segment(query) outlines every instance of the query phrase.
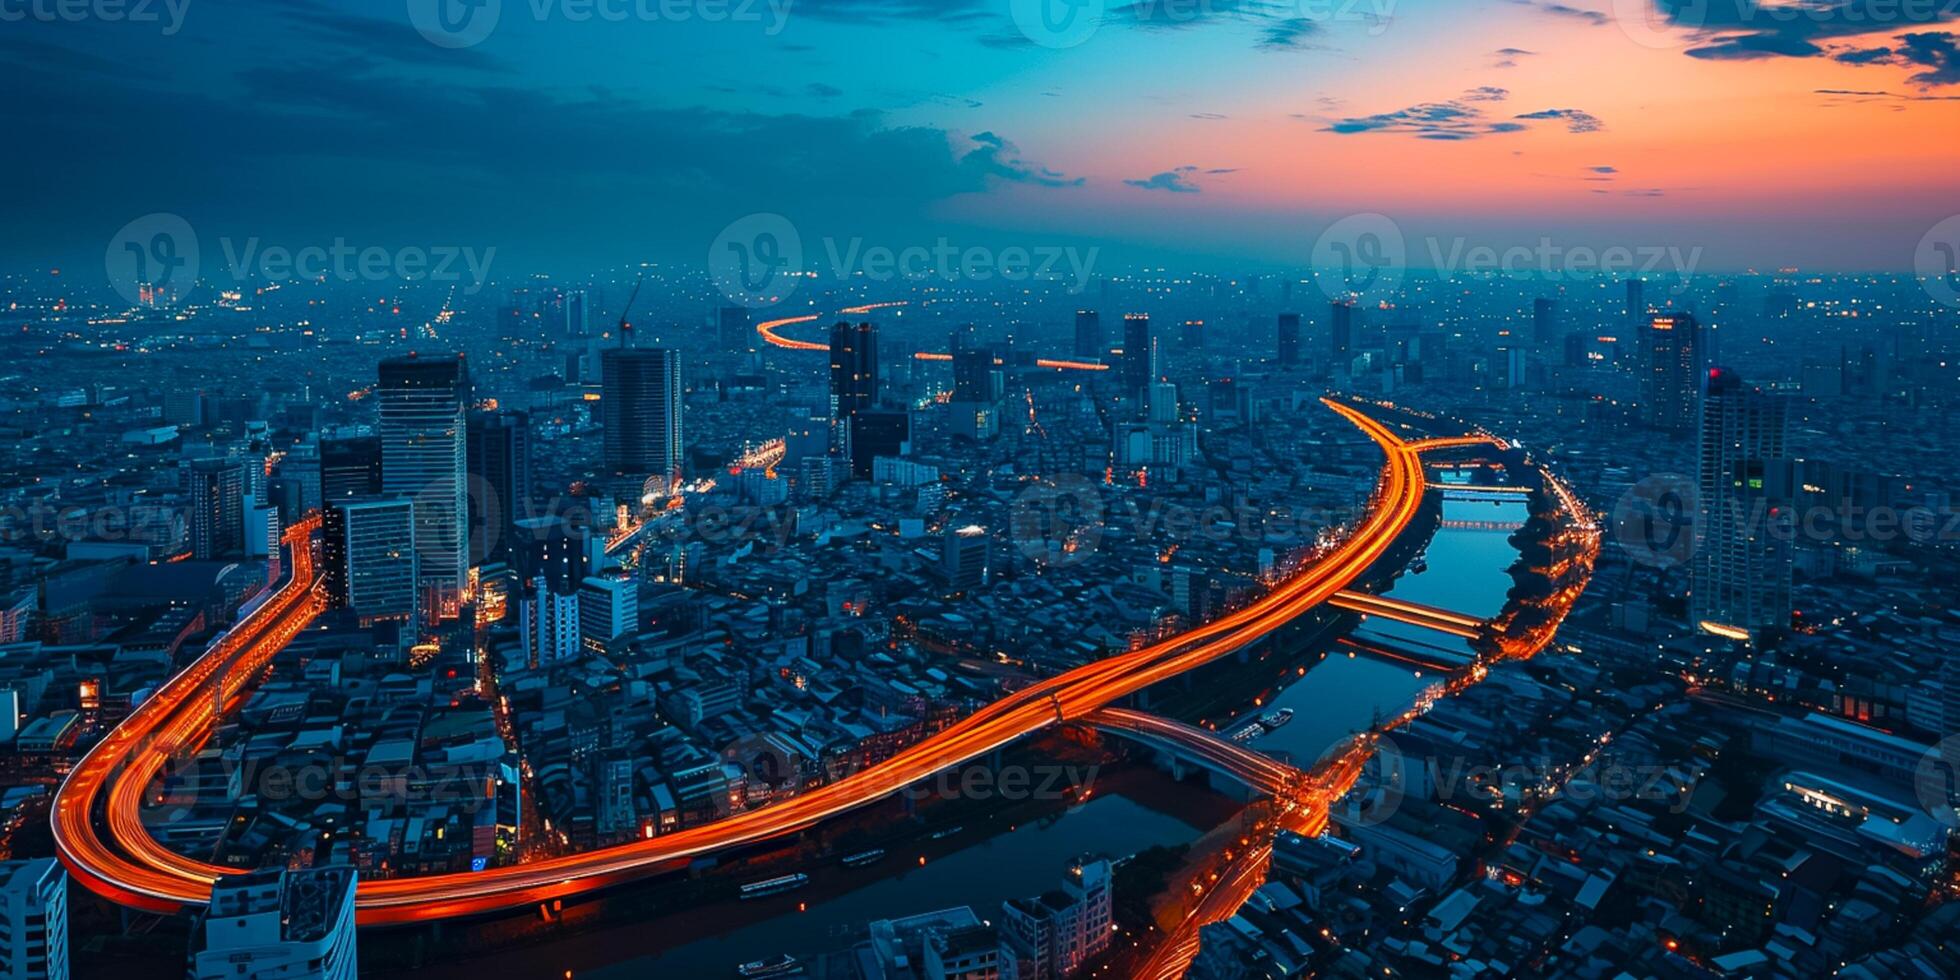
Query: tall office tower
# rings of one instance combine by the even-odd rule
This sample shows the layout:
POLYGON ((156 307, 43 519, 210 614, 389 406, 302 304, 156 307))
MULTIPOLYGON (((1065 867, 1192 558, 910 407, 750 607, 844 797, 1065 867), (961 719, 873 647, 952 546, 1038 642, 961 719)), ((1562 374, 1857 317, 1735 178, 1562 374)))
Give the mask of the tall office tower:
POLYGON ((841 321, 832 328, 830 347, 830 386, 832 418, 844 421, 859 412, 877 407, 879 395, 878 329, 873 323, 863 322, 855 325, 841 321))
POLYGON ((1277 354, 1278 362, 1283 367, 1297 366, 1300 362, 1301 346, 1301 319, 1298 313, 1280 313, 1277 318, 1276 331, 1277 354))
POLYGON ((962 347, 952 353, 954 382, 952 401, 970 403, 996 403, 1004 397, 1004 376, 997 363, 994 350, 984 347, 962 347))
POLYGON ((1588 337, 1583 331, 1575 331, 1563 337, 1563 362, 1566 367, 1584 367, 1588 362, 1588 337))
POLYGON ((245 544, 245 492, 246 480, 243 465, 236 461, 223 459, 198 459, 191 462, 188 470, 190 510, 189 528, 193 557, 201 562, 241 553, 245 544))
POLYGON ((1636 323, 1642 322, 1646 317, 1648 310, 1644 295, 1644 280, 1636 279, 1629 279, 1626 283, 1626 297, 1627 315, 1630 320, 1636 323))
POLYGON ((403 495, 329 501, 322 514, 323 580, 331 605, 350 610, 364 623, 388 620, 415 623, 419 609, 419 570, 415 545, 416 517, 414 500, 403 495))
POLYGON ((1776 497, 1770 469, 1783 463, 1786 455, 1787 403, 1749 385, 1727 368, 1709 370, 1701 396, 1698 453, 1699 524, 1694 554, 1691 602, 1692 619, 1704 629, 1722 635, 1756 637, 1762 630, 1787 628, 1790 620, 1793 565, 1790 501, 1776 497))
POLYGON ((0 976, 22 980, 66 980, 69 976, 67 890, 68 876, 60 862, 52 857, 0 862, 0 976))
POLYGON ((1330 367, 1333 374, 1344 375, 1350 370, 1354 340, 1353 319, 1354 308, 1351 303, 1338 301, 1330 305, 1330 367))
POLYGON ((1558 304, 1556 300, 1548 298, 1539 298, 1534 301, 1532 343, 1533 349, 1542 354, 1555 350, 1561 342, 1558 327, 1558 304))
POLYGON ((358 952, 355 919, 356 870, 345 865, 301 869, 269 869, 220 878, 213 886, 211 900, 193 933, 190 980, 235 980, 239 978, 307 978, 311 980, 357 980, 358 952))
POLYGON ((614 653, 638 631, 637 587, 631 579, 588 577, 581 582, 578 593, 579 631, 581 644, 586 651, 596 654, 614 653))
POLYGON ((942 535, 942 573, 945 577, 950 591, 957 594, 968 593, 986 584, 988 576, 990 542, 986 529, 977 525, 948 528, 942 535))
POLYGON ((1643 330, 1641 349, 1645 358, 1642 379, 1643 418, 1652 426, 1668 431, 1687 431, 1694 425, 1696 400, 1702 380, 1702 361, 1699 323, 1692 315, 1652 315, 1643 330))
POLYGON ((719 350, 741 352, 753 349, 756 336, 751 323, 749 311, 742 307, 723 307, 718 310, 717 337, 719 350))
POLYGON ((1159 372, 1157 344, 1151 329, 1150 319, 1147 314, 1133 313, 1124 316, 1124 335, 1122 377, 1125 392, 1136 396, 1151 382, 1157 378, 1159 372))
POLYGON ((576 658, 581 654, 579 597, 577 592, 558 592, 548 580, 541 576, 530 581, 531 590, 520 605, 520 627, 525 641, 528 664, 533 667, 576 658))
POLYGON ((529 416, 520 410, 473 414, 468 420, 466 455, 470 485, 469 500, 470 555, 473 566, 489 562, 508 562, 515 520, 531 516, 531 456, 529 416))
POLYGON ((1146 387, 1144 395, 1145 409, 1147 420, 1154 423, 1171 423, 1178 420, 1179 406, 1178 387, 1172 382, 1154 382, 1146 387))
POLYGON ((1099 359, 1107 356, 1108 347, 1100 319, 1100 312, 1093 310, 1079 310, 1076 314, 1073 352, 1075 356, 1087 359, 1099 359))
POLYGON ((867 479, 873 474, 875 460, 879 457, 897 457, 906 455, 910 448, 910 414, 904 408, 864 410, 850 416, 848 432, 852 475, 860 479, 867 479))
POLYGON ((632 486, 636 493, 642 486, 664 494, 680 483, 683 473, 683 394, 679 353, 675 349, 622 347, 602 352, 602 414, 604 465, 611 474, 632 486))
POLYGON ((589 335, 588 294, 583 290, 569 290, 563 296, 564 330, 565 336, 573 338, 581 338, 589 335))
POLYGON ((320 441, 320 487, 323 500, 368 496, 383 492, 381 440, 377 437, 355 437, 320 441))
POLYGON ((423 606, 422 621, 426 626, 451 619, 458 613, 470 565, 466 537, 467 505, 466 408, 470 400, 470 384, 463 356, 420 357, 413 354, 382 361, 378 390, 383 466, 383 492, 411 497, 415 503, 417 567, 423 606))
POLYGON ((561 593, 572 593, 589 573, 594 542, 589 531, 564 517, 553 515, 521 519, 515 522, 511 556, 512 565, 523 580, 528 582, 538 578, 545 578, 552 588, 561 593))

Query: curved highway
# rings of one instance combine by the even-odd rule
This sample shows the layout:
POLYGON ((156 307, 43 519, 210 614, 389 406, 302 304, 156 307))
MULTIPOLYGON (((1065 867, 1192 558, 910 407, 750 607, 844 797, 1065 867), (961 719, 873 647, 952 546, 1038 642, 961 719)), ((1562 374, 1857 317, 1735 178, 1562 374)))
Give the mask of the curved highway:
MULTIPOLYGON (((1358 579, 1415 518, 1426 486, 1418 443, 1405 442, 1387 427, 1344 403, 1322 400, 1381 446, 1387 461, 1367 515, 1345 540, 1261 599, 1186 633, 1058 675, 1001 699, 875 766, 774 805, 644 841, 478 872, 361 881, 357 896, 358 921, 364 925, 408 923, 498 911, 584 893, 669 870, 693 857, 798 831, 896 792, 904 787, 1055 724, 1077 721, 1130 694, 1238 650, 1293 621, 1358 579)), ((171 681, 84 758, 59 793, 53 816, 57 844, 64 863, 87 888, 125 905, 163 913, 203 905, 215 877, 239 872, 174 854, 151 837, 139 818, 143 792, 168 758, 206 738, 217 717, 281 647, 319 612, 309 541, 314 525, 301 525, 286 535, 294 554, 291 578, 197 662, 171 681)))

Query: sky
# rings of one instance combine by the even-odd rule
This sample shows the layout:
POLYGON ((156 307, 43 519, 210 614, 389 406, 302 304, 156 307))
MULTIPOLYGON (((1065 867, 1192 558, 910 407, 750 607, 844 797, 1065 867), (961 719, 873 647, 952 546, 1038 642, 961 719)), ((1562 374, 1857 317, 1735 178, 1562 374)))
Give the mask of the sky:
POLYGON ((0 6, 0 179, 7 218, 0 265, 97 267, 121 227, 153 212, 182 215, 210 255, 247 244, 496 248, 500 269, 570 273, 642 261, 702 265, 721 231, 752 213, 784 215, 810 253, 851 244, 1100 248, 1104 268, 1124 264, 1230 271, 1306 265, 1322 232, 1348 214, 1384 214, 1406 236, 1414 267, 1466 245, 1701 249, 1704 269, 1910 270, 1923 236, 1960 203, 1960 0, 710 0, 67 0, 9 0, 0 6))

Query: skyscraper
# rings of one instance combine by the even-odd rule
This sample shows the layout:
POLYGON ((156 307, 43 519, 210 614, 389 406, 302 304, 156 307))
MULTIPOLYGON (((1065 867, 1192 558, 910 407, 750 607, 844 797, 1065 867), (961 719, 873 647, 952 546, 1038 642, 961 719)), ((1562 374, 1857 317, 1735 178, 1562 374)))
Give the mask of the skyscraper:
POLYGON ((243 465, 235 460, 219 459, 199 459, 191 462, 188 473, 190 506, 189 531, 194 558, 202 562, 240 553, 245 545, 244 513, 246 480, 243 465))
POLYGON ((466 542, 467 500, 466 407, 470 399, 470 384, 464 358, 457 356, 420 357, 413 354, 381 362, 379 392, 384 493, 408 496, 414 500, 417 568, 425 625, 452 618, 458 611, 467 576, 469 555, 466 542))
POLYGON ((1560 342, 1558 327, 1558 304, 1556 300, 1542 297, 1534 300, 1532 344, 1534 349, 1542 354, 1558 349, 1560 342))
POLYGON ((1081 310, 1076 313, 1073 354, 1077 357, 1091 359, 1098 359, 1107 355, 1107 346, 1098 310, 1081 310))
POLYGON ((902 408, 887 409, 868 409, 850 416, 848 432, 852 474, 861 479, 871 477, 874 468, 873 463, 879 457, 894 457, 906 455, 910 444, 910 413, 902 408))
POLYGON ((1705 630, 1723 635, 1758 635, 1762 630, 1787 628, 1790 619, 1793 566, 1790 502, 1776 497, 1769 470, 1786 458, 1787 405, 1784 400, 1745 384, 1732 370, 1717 368, 1708 371, 1700 402, 1697 477, 1699 495, 1698 524, 1693 564, 1691 619, 1705 630))
POLYGON ((1353 307, 1351 303, 1338 301, 1331 304, 1330 311, 1330 367, 1334 374, 1345 374, 1349 370, 1352 359, 1353 335, 1353 307))
POLYGON ((752 349, 755 336, 750 320, 749 311, 742 307, 721 307, 718 312, 717 331, 718 348, 725 351, 746 351, 752 349))
POLYGON ((572 338, 580 338, 589 335, 588 296, 584 290, 570 290, 563 295, 564 329, 565 335, 572 338))
POLYGON ((507 562, 515 520, 531 515, 530 422, 527 413, 516 411, 473 414, 468 420, 466 456, 470 484, 469 503, 470 560, 473 565, 493 561, 507 562))
POLYGON ((1295 313, 1280 313, 1277 318, 1276 333, 1277 358, 1280 365, 1284 367, 1297 366, 1300 362, 1301 324, 1300 314, 1295 313))
POLYGON ((321 496, 325 500, 374 495, 383 491, 381 440, 377 437, 354 437, 320 441, 321 496))
POLYGON ((382 496, 331 501, 325 506, 322 519, 323 578, 329 602, 335 607, 349 609, 364 623, 388 620, 415 623, 419 608, 419 580, 415 533, 416 517, 414 501, 404 496, 382 496))
POLYGON ((683 475, 683 403, 679 352, 666 348, 616 348, 602 352, 602 412, 605 469, 623 482, 626 491, 636 499, 641 487, 653 482, 660 493, 677 485, 683 475))
POLYGON ((587 577, 580 584, 578 596, 579 632, 582 647, 588 652, 602 655, 616 650, 622 639, 629 641, 638 628, 637 588, 631 579, 587 577))
POLYGON ((832 327, 830 349, 830 387, 833 418, 842 421, 862 411, 877 407, 879 394, 878 330, 874 323, 864 322, 855 325, 842 321, 832 327))
POLYGON ((1131 394, 1139 394, 1158 374, 1158 354, 1156 340, 1151 330, 1150 318, 1147 314, 1133 313, 1125 315, 1122 375, 1125 391, 1131 394))
POLYGON ((1655 315, 1649 318, 1643 331, 1641 348, 1643 353, 1642 392, 1643 417, 1651 426, 1670 431, 1686 431, 1694 424, 1696 399, 1701 381, 1701 349, 1699 324, 1692 315, 1655 315))
POLYGON ((61 863, 52 857, 0 862, 0 976, 22 980, 66 980, 70 975, 68 948, 69 933, 66 896, 68 876, 61 863))
POLYGON ((1626 297, 1627 315, 1633 322, 1638 323, 1644 320, 1648 311, 1644 296, 1644 280, 1636 279, 1631 279, 1626 282, 1626 297))

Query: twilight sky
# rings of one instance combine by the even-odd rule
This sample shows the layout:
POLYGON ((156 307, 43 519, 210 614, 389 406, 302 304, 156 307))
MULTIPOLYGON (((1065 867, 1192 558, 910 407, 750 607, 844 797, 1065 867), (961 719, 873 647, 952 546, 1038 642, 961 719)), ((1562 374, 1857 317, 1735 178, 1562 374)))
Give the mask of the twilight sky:
POLYGON ((1410 265, 1425 266, 1430 235, 1474 244, 1704 248, 1704 268, 1909 269, 1923 233, 1960 206, 1960 0, 1092 0, 1060 34, 1043 30, 1038 0, 578 0, 485 0, 461 35, 433 26, 434 0, 178 0, 139 0, 154 22, 47 19, 54 0, 21 0, 0 24, 0 177, 7 218, 0 259, 9 269, 67 262, 93 269, 120 226, 152 211, 182 214, 211 254, 221 238, 277 243, 497 247, 499 269, 568 272, 644 259, 700 265, 719 230, 755 211, 788 215, 811 251, 826 239, 889 244, 1100 245, 1105 263, 1165 263, 1215 269, 1304 265, 1319 231, 1346 214, 1384 212, 1411 238, 1410 265))

